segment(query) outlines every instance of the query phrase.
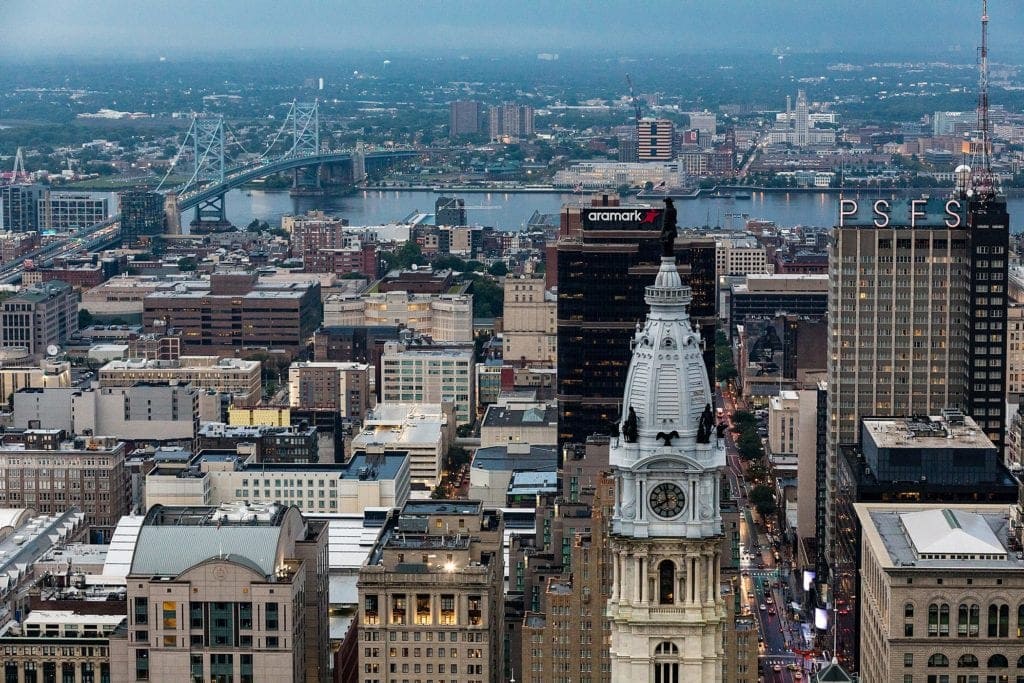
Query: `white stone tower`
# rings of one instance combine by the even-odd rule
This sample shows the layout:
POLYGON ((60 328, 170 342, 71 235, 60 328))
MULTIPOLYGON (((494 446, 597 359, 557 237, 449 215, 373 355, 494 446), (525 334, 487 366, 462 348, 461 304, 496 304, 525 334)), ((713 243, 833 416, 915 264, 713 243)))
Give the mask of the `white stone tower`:
POLYGON ((613 683, 714 683, 722 681, 723 633, 726 611, 720 590, 720 543, 722 532, 719 485, 721 471, 725 464, 725 446, 716 433, 711 390, 697 333, 691 326, 688 310, 692 291, 681 282, 673 256, 664 256, 654 285, 646 288, 645 300, 651 308, 645 323, 637 328, 625 390, 619 436, 611 440, 610 461, 616 486, 611 542, 613 585, 607 611, 611 622, 611 679, 613 683))

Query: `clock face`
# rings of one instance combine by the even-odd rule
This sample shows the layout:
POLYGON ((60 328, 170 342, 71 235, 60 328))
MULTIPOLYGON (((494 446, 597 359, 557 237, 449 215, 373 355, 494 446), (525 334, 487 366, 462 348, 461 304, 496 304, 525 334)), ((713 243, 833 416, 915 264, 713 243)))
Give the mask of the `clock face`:
POLYGON ((679 515, 683 510, 685 506, 685 497, 682 489, 677 485, 673 483, 661 483, 651 491, 649 499, 652 511, 659 516, 665 518, 670 518, 679 515))

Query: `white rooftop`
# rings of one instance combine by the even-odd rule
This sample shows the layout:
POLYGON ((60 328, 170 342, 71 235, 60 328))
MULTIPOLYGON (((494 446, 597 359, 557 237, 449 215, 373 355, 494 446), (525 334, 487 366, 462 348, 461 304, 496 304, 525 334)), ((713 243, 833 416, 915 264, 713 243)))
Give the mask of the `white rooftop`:
POLYGON ((924 559, 946 559, 940 556, 963 555, 985 556, 977 559, 992 559, 1005 558, 1007 552, 982 515, 964 510, 942 509, 933 509, 914 512, 901 513, 899 517, 916 554, 924 559))

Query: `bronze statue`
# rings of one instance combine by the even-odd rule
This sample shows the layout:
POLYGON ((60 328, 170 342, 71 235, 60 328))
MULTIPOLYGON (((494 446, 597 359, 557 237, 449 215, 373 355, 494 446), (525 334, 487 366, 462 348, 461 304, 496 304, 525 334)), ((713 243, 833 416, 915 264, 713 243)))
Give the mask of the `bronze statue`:
POLYGON ((668 257, 674 257, 674 244, 677 234, 677 213, 672 200, 669 196, 664 199, 665 207, 662 217, 662 229, 660 238, 663 248, 663 256, 668 257))
POLYGON ((632 406, 629 406, 628 416, 622 428, 622 433, 624 438, 627 443, 636 443, 638 439, 638 420, 635 412, 632 406))
POLYGON ((668 433, 660 432, 656 435, 656 439, 664 439, 664 447, 670 447, 672 439, 679 437, 678 431, 674 430, 668 433))
POLYGON ((706 404, 706 406, 700 417, 698 425, 696 439, 697 443, 709 443, 714 421, 713 414, 710 404, 706 404))

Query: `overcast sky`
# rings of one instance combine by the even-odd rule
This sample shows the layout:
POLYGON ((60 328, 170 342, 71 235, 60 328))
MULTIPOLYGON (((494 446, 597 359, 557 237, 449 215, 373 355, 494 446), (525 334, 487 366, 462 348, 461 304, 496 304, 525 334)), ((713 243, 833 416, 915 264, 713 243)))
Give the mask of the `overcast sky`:
MULTIPOLYGON (((655 46, 661 51, 687 51, 730 48, 749 49, 841 50, 859 53, 941 52, 958 46, 968 62, 979 39, 980 0, 546 0, 423 0, 46 0, 0 0, 0 56, 9 57, 72 54, 140 57, 246 49, 379 50, 510 51, 529 50, 556 52, 577 49, 601 50, 635 54, 655 46)), ((992 59, 1019 54, 1016 38, 1024 32, 1024 3, 1019 0, 990 0, 992 59)))

